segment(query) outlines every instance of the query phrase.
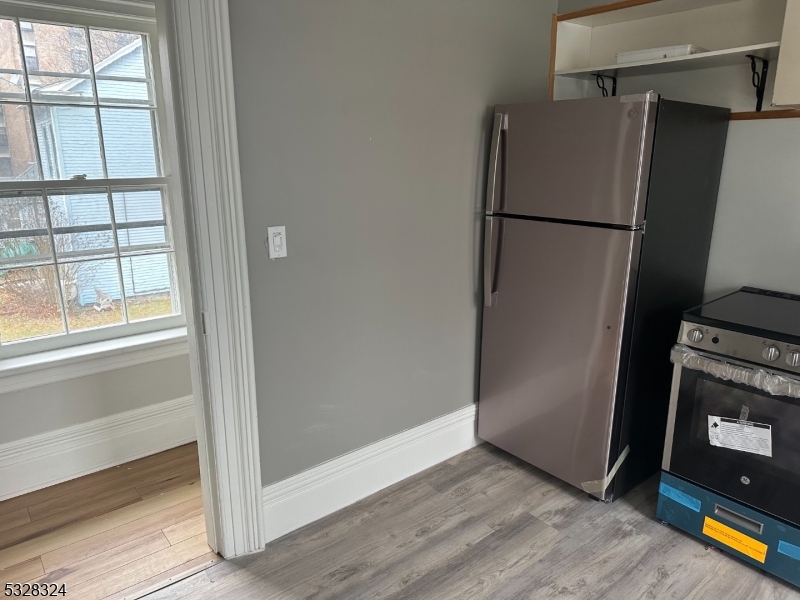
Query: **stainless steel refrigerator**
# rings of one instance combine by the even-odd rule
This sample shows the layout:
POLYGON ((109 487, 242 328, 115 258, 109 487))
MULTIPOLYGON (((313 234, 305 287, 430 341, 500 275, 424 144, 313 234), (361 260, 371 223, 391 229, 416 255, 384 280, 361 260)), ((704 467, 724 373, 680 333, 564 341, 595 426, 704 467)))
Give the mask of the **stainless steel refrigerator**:
POLYGON ((602 500, 611 501, 659 469, 666 423, 671 377, 669 353, 684 310, 701 303, 730 110, 665 100, 653 92, 626 96, 496 106, 489 156, 483 265, 484 295, 478 423, 478 436, 602 500))

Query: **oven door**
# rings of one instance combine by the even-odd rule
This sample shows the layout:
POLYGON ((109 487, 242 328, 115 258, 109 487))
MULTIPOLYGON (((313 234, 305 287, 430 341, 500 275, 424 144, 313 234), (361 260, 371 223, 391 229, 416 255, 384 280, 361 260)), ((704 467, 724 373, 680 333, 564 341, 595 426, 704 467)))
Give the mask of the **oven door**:
POLYGON ((663 466, 666 471, 795 524, 800 524, 800 394, 800 381, 789 374, 765 370, 757 365, 731 361, 718 356, 697 352, 680 345, 673 348, 672 357, 675 366, 663 466))

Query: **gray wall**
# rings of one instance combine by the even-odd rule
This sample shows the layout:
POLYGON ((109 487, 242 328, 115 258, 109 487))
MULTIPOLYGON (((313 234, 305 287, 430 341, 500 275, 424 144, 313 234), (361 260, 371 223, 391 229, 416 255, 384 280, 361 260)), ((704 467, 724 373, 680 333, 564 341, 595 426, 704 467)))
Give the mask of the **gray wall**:
POLYGON ((800 294, 800 118, 762 121, 731 121, 723 169, 706 284, 706 296, 710 299, 746 285, 800 294))
POLYGON ((548 70, 550 21, 556 0, 335 0, 234 0, 230 5, 236 104, 252 308, 263 477, 265 485, 472 403, 475 399, 476 336, 479 313, 477 264, 490 107, 496 103, 545 99, 548 70), (269 225, 286 225, 288 258, 269 261, 263 243, 269 225))
POLYGON ((0 444, 18 440, 42 433, 49 432, 153 404, 192 395, 188 355, 186 355, 45 385, 0 395, 0 407, 2 414, 0 421, 0 444))
POLYGON ((611 3, 615 0, 558 0, 558 13, 565 13, 592 7, 611 3))
MULTIPOLYGON (((654 90, 666 98, 679 101, 728 107, 735 111, 754 111, 756 106, 755 90, 751 82, 751 71, 748 63, 730 66, 661 74, 618 78, 617 95, 634 94, 654 90)), ((555 90, 556 100, 568 97, 599 97, 602 93, 594 81, 582 82, 579 93, 571 92, 578 89, 575 85, 576 80, 568 78, 557 78, 555 90)), ((765 106, 769 103, 773 90, 773 79, 769 77, 765 93, 765 106)))

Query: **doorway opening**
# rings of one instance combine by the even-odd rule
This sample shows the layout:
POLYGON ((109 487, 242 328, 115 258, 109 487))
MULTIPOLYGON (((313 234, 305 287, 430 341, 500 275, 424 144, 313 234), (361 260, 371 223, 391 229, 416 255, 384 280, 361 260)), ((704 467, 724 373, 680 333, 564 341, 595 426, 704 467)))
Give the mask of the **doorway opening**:
POLYGON ((208 461, 196 391, 196 352, 189 353, 192 304, 174 111, 155 7, 144 3, 97 3, 103 10, 67 0, 28 4, 0 0, 0 583, 29 589, 47 584, 81 598, 134 597, 217 562, 214 519, 203 511, 208 461))

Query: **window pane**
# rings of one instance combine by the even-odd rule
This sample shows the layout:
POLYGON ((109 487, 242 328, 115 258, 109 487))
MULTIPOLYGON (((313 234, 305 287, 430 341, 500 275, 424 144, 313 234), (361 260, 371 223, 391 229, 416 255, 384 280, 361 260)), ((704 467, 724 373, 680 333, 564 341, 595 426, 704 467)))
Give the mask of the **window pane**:
POLYGON ((90 36, 97 80, 98 95, 101 103, 124 104, 152 104, 152 97, 145 60, 146 41, 143 35, 114 31, 91 29, 90 36))
POLYGON ((39 174, 32 132, 30 112, 28 106, 17 104, 0 104, 0 181, 39 180, 39 174))
POLYGON ((52 261, 52 251, 49 238, 43 200, 40 196, 15 193, 0 194, 0 269, 16 266, 30 266, 52 261))
POLYGON ((103 177, 103 171, 96 114, 95 109, 86 107, 66 107, 34 106, 37 135, 45 179, 94 179, 103 177))
POLYGON ((98 78, 97 83, 98 94, 102 103, 107 104, 111 104, 152 105, 150 94, 149 84, 145 82, 136 82, 105 79, 98 78))
POLYGON ((120 248, 121 253, 167 250, 171 249, 170 241, 168 237, 161 193, 159 189, 149 190, 112 190, 112 196, 120 248))
POLYGON ((91 80, 86 32, 83 28, 21 21, 20 24, 25 36, 31 39, 23 39, 23 49, 28 68, 28 74, 33 100, 67 102, 92 102, 94 97, 91 80))
POLYGON ((5 100, 9 100, 22 101, 26 100, 26 96, 24 92, 24 81, 21 75, 18 75, 6 73, 0 73, 0 99, 5 100))
POLYGON ((21 63, 21 50, 16 25, 13 20, 5 19, 0 19, 0 68, 3 72, 0 76, 0 98, 26 100, 23 73, 21 63))
POLYGON ((127 188, 111 190, 116 223, 163 221, 165 217, 161 189, 141 189, 127 188))
POLYGON ((122 269, 129 320, 133 321, 176 314, 180 311, 177 305, 176 285, 174 279, 173 255, 169 254, 153 254, 122 258, 122 269))
POLYGON ((158 176, 155 150, 155 137, 150 110, 140 109, 101 108, 100 113, 103 131, 103 137, 108 174, 112 178, 158 176))
POLYGON ((0 270, 0 343, 20 340, 62 333, 64 331, 58 296, 58 290, 54 265, 41 267, 0 270))
POLYGON ((119 75, 123 74, 130 77, 147 78, 142 49, 144 36, 134 33, 108 30, 90 29, 90 37, 92 48, 94 65, 97 75, 119 75), (122 63, 126 64, 124 73, 111 72, 107 70, 111 65, 122 63))
POLYGON ((70 331, 74 331, 109 325, 124 323, 119 282, 118 268, 116 259, 60 264, 59 269, 67 307, 67 319, 70 331))
POLYGON ((114 256, 114 242, 107 194, 105 190, 94 190, 58 191, 48 190, 48 197, 57 257, 61 260, 73 260, 95 256, 114 256))
POLYGON ((62 76, 34 77, 30 80, 32 98, 35 101, 73 103, 93 103, 93 91, 90 74, 82 74, 66 77, 62 76), (49 81, 47 85, 37 86, 37 82, 45 79, 49 81))

